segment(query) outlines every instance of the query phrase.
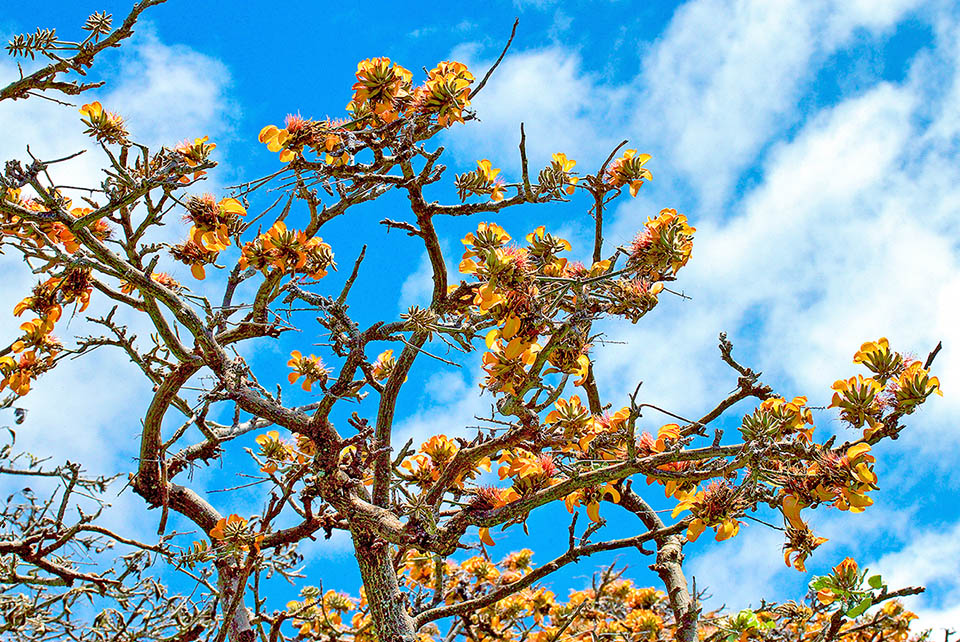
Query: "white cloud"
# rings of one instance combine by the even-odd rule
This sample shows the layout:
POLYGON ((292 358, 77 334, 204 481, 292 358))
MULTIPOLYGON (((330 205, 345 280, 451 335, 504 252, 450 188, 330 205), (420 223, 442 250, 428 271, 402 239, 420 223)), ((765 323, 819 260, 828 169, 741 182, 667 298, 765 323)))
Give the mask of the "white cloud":
MULTIPOLYGON (((474 157, 515 158, 521 120, 526 124, 531 159, 534 165, 561 149, 574 158, 597 162, 624 136, 666 161, 673 178, 684 177, 705 209, 714 209, 729 201, 730 191, 745 168, 754 163, 773 136, 782 135, 804 118, 798 106, 801 97, 832 54, 856 41, 876 42, 919 4, 916 0, 902 0, 877 7, 875 3, 855 2, 812 3, 795 0, 773 3, 761 0, 698 0, 680 5, 663 35, 648 47, 637 47, 643 56, 641 74, 632 83, 617 86, 583 70, 578 53, 558 45, 537 50, 511 51, 474 103, 481 121, 456 134, 453 145, 474 157)), ((455 54, 479 70, 490 63, 478 64, 476 44, 460 46, 455 54)))
POLYGON ((320 559, 334 558, 353 551, 353 543, 349 533, 342 530, 334 530, 328 540, 321 534, 312 540, 308 539, 301 541, 298 545, 298 550, 304 557, 305 561, 310 562, 320 559))
POLYGON ((449 437, 461 436, 466 438, 477 433, 467 427, 479 424, 475 417, 489 416, 492 399, 489 395, 480 396, 479 380, 474 378, 481 371, 477 359, 465 359, 463 369, 438 371, 427 380, 420 398, 420 409, 396 423, 393 441, 394 448, 399 448, 409 439, 413 439, 416 445, 437 434, 443 434, 449 437))
POLYGON ((153 146, 172 145, 185 138, 209 135, 213 138, 227 131, 231 120, 238 116, 238 105, 232 102, 227 92, 231 81, 229 71, 221 62, 182 45, 168 45, 161 43, 151 29, 138 29, 137 39, 120 66, 117 83, 109 86, 102 102, 125 116, 138 140, 153 146))
POLYGON ((666 150, 672 164, 686 175, 705 209, 723 205, 742 170, 753 163, 771 137, 782 133, 802 117, 798 104, 799 98, 828 56, 844 45, 858 29, 868 37, 889 29, 915 2, 884 3, 882 11, 873 3, 816 3, 795 0, 773 3, 756 0, 705 0, 684 4, 675 14, 671 24, 644 61, 641 85, 643 92, 634 126, 649 142, 666 150))
POLYGON ((433 288, 432 267, 428 257, 424 254, 421 258, 417 269, 409 274, 401 285, 399 303, 399 308, 405 312, 411 305, 421 305, 429 304, 433 288))
POLYGON ((892 589, 910 586, 938 584, 936 601, 931 600, 928 593, 903 599, 908 607, 918 615, 919 628, 931 628, 936 630, 955 627, 960 619, 960 583, 957 579, 960 574, 960 522, 916 532, 907 545, 900 550, 883 555, 876 561, 868 565, 871 570, 882 574, 884 580, 892 589))
MULTIPOLYGON (((448 137, 455 153, 462 155, 464 164, 486 157, 493 159, 510 176, 519 175, 519 158, 520 122, 525 124, 527 148, 532 173, 549 163, 551 154, 562 151, 582 162, 593 158, 598 165, 619 140, 614 140, 615 125, 622 124, 626 114, 625 102, 631 94, 629 87, 605 86, 583 70, 580 56, 559 46, 542 50, 512 53, 506 57, 488 84, 477 96, 473 104, 481 121, 455 131, 448 137)), ((476 60, 475 48, 461 47, 453 56, 464 61, 472 69, 485 69, 490 63, 476 60)))
POLYGON ((714 544, 709 541, 712 530, 703 534, 704 542, 688 546, 685 552, 687 561, 684 565, 684 573, 688 578, 696 578, 697 590, 706 590, 711 597, 708 601, 708 609, 724 605, 733 612, 751 605, 757 607, 761 598, 769 598, 771 586, 775 580, 796 572, 786 567, 780 549, 782 538, 778 532, 752 523, 749 528, 743 527, 739 535, 732 540, 714 544))

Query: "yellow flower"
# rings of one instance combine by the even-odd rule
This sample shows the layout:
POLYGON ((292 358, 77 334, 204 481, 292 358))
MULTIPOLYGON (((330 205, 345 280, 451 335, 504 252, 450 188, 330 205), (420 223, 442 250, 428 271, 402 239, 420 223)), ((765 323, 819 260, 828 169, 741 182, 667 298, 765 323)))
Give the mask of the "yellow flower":
POLYGON ((612 482, 608 482, 602 487, 588 487, 580 489, 566 496, 565 501, 566 508, 570 513, 574 512, 576 506, 585 505, 587 514, 590 520, 594 522, 600 522, 599 511, 599 502, 607 495, 613 503, 619 503, 621 496, 619 492, 612 482))
POLYGON ((259 142, 266 144, 269 151, 276 152, 281 152, 279 157, 280 161, 285 163, 291 161, 297 155, 292 151, 284 148, 284 144, 290 135, 287 129, 280 129, 274 125, 268 125, 261 129, 258 136, 259 142))
POLYGON ((258 435, 255 439, 256 443, 260 446, 261 454, 266 457, 267 463, 260 468, 261 472, 272 473, 276 472, 280 463, 287 459, 288 451, 286 447, 281 441, 278 431, 274 430, 264 434, 258 435))
POLYGON ((568 175, 576 164, 575 160, 567 158, 564 153, 555 153, 552 157, 551 169, 563 179, 565 185, 563 189, 566 194, 571 195, 575 192, 575 187, 579 180, 579 177, 568 175))
POLYGON ((88 119, 92 120, 100 117, 103 113, 102 104, 96 101, 92 103, 82 105, 79 111, 88 119))
POLYGON ((389 377, 396 365, 396 360, 393 356, 393 350, 389 349, 379 354, 372 366, 372 374, 374 379, 381 380, 389 378, 389 377))
POLYGON ((491 160, 485 159, 477 161, 479 170, 484 177, 489 181, 493 181, 497 175, 501 170, 498 168, 493 168, 491 160))
POLYGON ((90 134, 99 142, 105 142, 117 144, 123 144, 127 142, 127 132, 124 126, 124 121, 119 115, 104 110, 99 101, 84 105, 79 110, 82 115, 82 121, 89 127, 84 133, 90 134))

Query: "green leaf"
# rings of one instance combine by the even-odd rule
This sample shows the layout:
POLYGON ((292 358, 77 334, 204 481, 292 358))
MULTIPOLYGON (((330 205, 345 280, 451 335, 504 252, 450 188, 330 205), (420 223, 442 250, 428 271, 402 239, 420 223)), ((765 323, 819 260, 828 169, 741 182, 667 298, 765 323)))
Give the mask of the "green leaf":
POLYGON ((879 589, 883 586, 883 582, 880 574, 876 574, 868 578, 868 583, 871 588, 875 589, 879 589))
POLYGON ((859 616, 867 610, 872 604, 872 597, 867 597, 854 607, 847 611, 846 614, 849 617, 854 618, 859 616))
POLYGON ((817 576, 812 580, 810 584, 810 588, 817 590, 822 590, 820 589, 831 587, 833 583, 829 576, 817 576))

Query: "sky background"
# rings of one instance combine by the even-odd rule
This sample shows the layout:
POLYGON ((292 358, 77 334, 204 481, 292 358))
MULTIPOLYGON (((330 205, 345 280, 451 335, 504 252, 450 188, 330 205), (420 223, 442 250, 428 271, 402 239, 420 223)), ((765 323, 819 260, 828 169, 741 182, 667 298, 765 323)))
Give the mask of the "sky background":
MULTIPOLYGON (((479 76, 499 54, 515 16, 521 18, 515 42, 500 69, 474 103, 480 120, 442 134, 448 175, 432 198, 453 200, 452 173, 472 170, 477 159, 489 157, 510 181, 519 177, 519 122, 525 122, 531 168, 542 167, 560 150, 592 172, 621 140, 651 155, 653 178, 634 200, 623 196, 609 216, 607 247, 628 242, 647 217, 668 206, 685 213, 697 230, 692 258, 676 285, 691 299, 667 298, 638 324, 604 323, 607 342, 593 352, 603 398, 619 408, 639 380, 644 401, 697 417, 735 386, 735 376, 717 357, 717 334, 726 330, 738 356, 785 396, 808 395, 811 405, 828 405, 832 381, 858 373, 850 359, 861 342, 887 335, 894 349, 923 357, 942 339, 935 369, 945 392, 907 420, 903 437, 875 448, 881 490, 873 494, 876 504, 860 515, 821 510, 810 515, 814 529, 831 540, 813 556, 806 575, 783 566, 780 534, 751 522, 729 543, 706 537, 687 547, 685 570, 714 595, 709 604, 738 608, 769 599, 800 597, 808 580, 850 554, 894 585, 925 584, 929 592, 907 601, 925 627, 960 624, 960 473, 955 463, 960 455, 960 356, 960 11, 953 3, 903 0, 619 2, 488 2, 471 12, 454 5, 341 3, 337 8, 312 2, 230 3, 171 1, 148 12, 132 41, 99 61, 95 73, 109 84, 87 97, 123 114, 136 140, 156 146, 209 134, 220 166, 201 189, 226 196, 225 187, 276 170, 280 162, 255 140, 259 128, 297 112, 315 118, 342 116, 358 60, 385 55, 414 71, 416 82, 440 60, 461 60, 479 76)), ((18 443, 44 455, 83 461, 95 472, 131 471, 139 422, 151 390, 122 355, 101 352, 61 367, 42 380, 21 405, 31 410, 18 443)), ((361 323, 392 317, 430 297, 429 267, 414 240, 376 224, 383 217, 403 218, 405 197, 393 195, 323 228, 342 268, 322 286, 337 292, 363 242, 371 244, 350 308, 361 323)), ((403 398, 397 444, 436 433, 462 434, 491 403, 479 394, 476 358, 458 369, 419 360, 403 398)), ((0 104, 1 159, 26 158, 25 147, 47 159, 91 147, 74 110, 35 100, 0 104)), ((570 240, 585 259, 593 233, 586 202, 576 196, 570 204, 507 211, 498 221, 517 239, 541 223, 570 240)), ((95 9, 126 15, 127 2, 52 2, 0 15, 0 37, 53 25, 68 39, 95 9)), ((567 515, 561 506, 533 513, 527 538, 518 527, 496 534, 498 554, 529 546, 542 563, 565 547, 567 515)), ((358 580, 345 536, 305 546, 311 581, 355 593, 358 580)), ((284 381, 289 350, 317 351, 314 327, 304 324, 300 335, 249 347, 244 353, 265 380, 284 381)), ((647 558, 632 552, 584 561, 549 582, 558 594, 582 585, 597 566, 617 560, 638 583, 656 583, 647 558)), ((11 253, 0 257, 0 310, 25 297, 34 279, 11 253)), ((106 518, 134 533, 149 533, 140 499, 125 492, 106 518)), ((209 490, 237 484, 237 471, 254 472, 238 457, 197 474, 194 483, 209 490)), ((102 161, 94 150, 59 171, 64 183, 96 185, 102 161)), ((263 487, 212 498, 223 513, 258 513, 263 487)), ((438 227, 451 271, 459 260, 459 239, 479 221, 445 221, 438 227)), ((635 532, 637 524, 606 504, 611 536, 635 532)), ((818 441, 843 429, 831 410, 816 413, 818 441)), ((79 315, 57 333, 65 337, 92 331, 79 315)), ((187 267, 170 262, 160 266, 194 288, 187 267)), ((12 339, 19 321, 0 314, 0 332, 12 339)), ((285 400, 308 403, 310 395, 286 385, 285 400)), ((0 59, 0 85, 15 78, 16 69, 0 59)), ((744 403, 729 414, 731 427, 754 408, 744 403)), ((163 232, 171 242, 187 231, 171 224, 163 232)), ((653 431, 667 419, 648 415, 643 428, 653 431)), ((143 319, 130 319, 131 327, 147 336, 143 319)))

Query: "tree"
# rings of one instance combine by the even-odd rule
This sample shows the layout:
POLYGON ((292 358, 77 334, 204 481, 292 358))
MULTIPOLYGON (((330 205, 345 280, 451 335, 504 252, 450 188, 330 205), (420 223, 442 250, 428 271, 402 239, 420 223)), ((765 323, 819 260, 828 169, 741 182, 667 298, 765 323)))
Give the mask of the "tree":
MULTIPOLYGON (((282 169, 217 196, 202 193, 202 180, 215 166, 215 145, 205 136, 154 151, 135 141, 122 117, 95 101, 80 106, 79 121, 105 162, 103 183, 81 190, 78 205, 54 175, 72 158, 8 160, 0 184, 1 241, 42 279, 11 312, 25 318, 21 334, 0 352, 0 370, 9 408, 46 372, 101 347, 119 348, 154 386, 153 399, 143 411, 139 463, 127 483, 159 515, 158 542, 139 542, 100 525, 88 502, 100 502, 112 479, 87 476, 76 462, 50 468, 7 445, 1 473, 59 480, 64 488, 41 500, 29 490, 9 498, 3 516, 3 631, 20 639, 323 639, 403 641, 444 639, 557 641, 606 635, 633 640, 907 640, 912 614, 894 599, 923 589, 893 589, 848 558, 812 583, 807 599, 728 614, 707 611, 683 571, 684 546, 709 530, 727 540, 760 508, 783 520, 785 564, 799 569, 822 541, 803 520, 803 510, 863 511, 872 503, 874 447, 899 437, 903 420, 940 388, 930 371, 937 349, 923 362, 892 350, 885 338, 865 342, 853 357, 868 373, 836 381, 831 406, 855 433, 849 440, 817 442, 807 398, 784 399, 733 356, 733 346, 722 333, 718 349, 737 387, 693 421, 641 401, 639 387, 628 399, 602 399, 589 358, 597 321, 614 315, 637 323, 658 304, 691 256, 695 231, 685 216, 667 208, 649 219, 628 247, 604 242, 604 214, 612 200, 636 193, 651 176, 647 156, 620 144, 592 174, 561 152, 532 178, 520 126, 520 180, 506 182, 487 158, 453 180, 460 202, 440 203, 431 193, 447 172, 432 138, 475 117, 470 105, 508 51, 513 33, 499 60, 479 81, 460 62, 441 62, 417 85, 413 73, 385 57, 361 61, 345 118, 319 121, 293 116, 259 131, 260 152, 278 153, 282 169), (410 216, 380 222, 423 243, 433 273, 430 305, 362 326, 348 306, 367 248, 360 252, 341 288, 331 290, 324 279, 336 266, 333 247, 318 236, 326 223, 394 190, 408 197, 410 216), (392 433, 399 399, 415 360, 470 361, 473 351, 482 352, 483 390, 493 400, 491 414, 471 439, 437 433, 422 444, 397 444, 392 433), (513 243, 512 231, 491 220, 509 208, 567 201, 576 193, 588 197, 596 236, 587 265, 567 258, 572 245, 541 225, 513 243), (218 459, 244 460, 237 443, 256 433, 249 466, 268 487, 261 513, 250 520, 233 512, 229 495, 205 496, 190 486, 190 470, 218 459), (358 599, 298 578, 297 543, 339 530, 350 534, 363 583, 358 599), (557 570, 594 553, 629 548, 649 556, 665 590, 636 587, 612 566, 598 574, 592 587, 560 600, 539 583, 557 570), (492 528, 525 527, 530 512, 561 500, 572 515, 566 553, 535 565, 529 549, 492 560, 492 528), (315 401, 293 406, 241 352, 255 341, 279 341, 295 327, 310 332, 290 355, 288 383, 313 394, 315 401), (104 332, 66 345, 52 335, 65 312, 83 313, 94 299, 113 307, 92 319, 104 332), (465 216, 460 282, 451 282, 434 221, 465 216), (625 538, 604 538, 604 513, 616 510, 636 515, 639 533, 625 538), (194 281, 219 281, 218 297, 197 295, 160 268, 187 265, 194 281), (264 587, 273 573, 297 582, 301 599, 279 604, 264 587), (177 596, 152 575, 162 562, 197 586, 177 596), (717 427, 737 403, 753 401, 733 436, 717 427), (204 533, 196 542, 166 530, 171 513, 204 533), (150 319, 151 342, 137 340, 125 325, 135 318, 150 319), (177 226, 184 216, 180 243, 162 243, 161 225, 177 226), (677 420, 644 432, 644 410, 677 420), (650 505, 659 494, 676 507, 667 521, 650 505), (311 335, 323 337, 323 355, 305 355, 311 335), (133 551, 111 561, 105 552, 115 546, 133 551), (84 620, 81 596, 100 613, 84 620), (80 566, 81 551, 99 563, 94 570, 80 566), (270 204, 267 187, 282 191, 270 204)), ((129 36, 141 11, 163 0, 139 3, 116 31, 105 13, 90 16, 84 42, 65 42, 48 29, 15 38, 7 48, 13 56, 48 57, 50 64, 0 90, 0 100, 77 95, 98 85, 62 80, 89 67, 100 52, 129 36)))

